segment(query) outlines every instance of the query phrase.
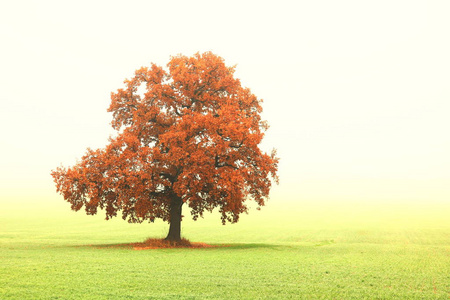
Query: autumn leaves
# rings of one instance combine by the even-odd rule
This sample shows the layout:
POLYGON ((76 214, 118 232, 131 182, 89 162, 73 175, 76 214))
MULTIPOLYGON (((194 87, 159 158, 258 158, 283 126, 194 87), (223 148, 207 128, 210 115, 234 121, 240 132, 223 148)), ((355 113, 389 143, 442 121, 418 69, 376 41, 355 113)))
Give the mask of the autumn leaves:
POLYGON ((76 211, 84 205, 89 213, 95 213, 97 207, 105 208, 107 217, 112 217, 122 210, 122 217, 132 223, 159 218, 174 223, 173 208, 179 201, 188 206, 194 219, 202 215, 205 210, 210 211, 217 207, 222 214, 222 221, 237 222, 240 213, 246 211, 245 200, 252 199, 262 206, 268 196, 271 184, 270 178, 276 179, 278 159, 275 154, 268 155, 257 148, 267 127, 260 117, 262 103, 248 89, 241 87, 239 80, 233 77, 234 69, 227 67, 219 56, 208 52, 190 57, 180 56, 173 57, 169 63, 167 71, 155 65, 137 70, 134 77, 125 81, 126 87, 111 94, 111 104, 108 111, 113 113, 112 126, 119 132, 103 150, 89 151, 76 166, 69 168, 60 168, 52 173, 58 190, 76 211))

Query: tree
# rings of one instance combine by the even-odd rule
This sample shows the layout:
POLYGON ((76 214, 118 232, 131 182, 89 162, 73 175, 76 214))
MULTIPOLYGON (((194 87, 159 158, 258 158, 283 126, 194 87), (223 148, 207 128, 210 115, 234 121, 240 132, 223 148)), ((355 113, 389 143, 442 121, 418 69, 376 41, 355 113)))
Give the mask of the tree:
POLYGON ((70 204, 73 210, 78 211, 84 206, 87 214, 94 215, 100 207, 106 211, 106 220, 117 215, 118 211, 122 211, 122 218, 132 223, 159 218, 169 222, 170 226, 166 240, 179 241, 182 215, 182 205, 188 205, 194 220, 217 207, 221 214, 222 223, 238 221, 240 213, 247 212, 246 200, 253 199, 261 208, 268 197, 272 178, 277 182, 277 170, 278 160, 274 149, 270 155, 261 151, 258 147, 268 126, 259 116, 262 111, 261 102, 248 88, 243 88, 238 79, 234 78, 234 67, 227 67, 221 57, 209 52, 201 54, 197 53, 192 57, 180 56, 172 57, 166 70, 154 64, 137 70, 134 77, 124 82, 126 87, 111 94, 111 103, 108 111, 113 113, 112 127, 118 132, 104 149, 89 150, 75 166, 67 168, 60 167, 51 172, 57 189, 70 204))

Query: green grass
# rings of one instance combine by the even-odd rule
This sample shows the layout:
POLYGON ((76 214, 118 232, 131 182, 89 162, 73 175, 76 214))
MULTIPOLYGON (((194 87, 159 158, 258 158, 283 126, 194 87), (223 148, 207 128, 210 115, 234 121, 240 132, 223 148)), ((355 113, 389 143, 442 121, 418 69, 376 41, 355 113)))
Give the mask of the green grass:
POLYGON ((102 216, 92 217, 70 211, 62 201, 40 207, 36 204, 20 207, 16 205, 2 206, 0 213, 0 299, 300 299, 450 299, 450 225, 448 204, 414 205, 363 204, 351 203, 330 205, 325 203, 312 204, 302 203, 280 209, 273 206, 243 216, 238 224, 222 226, 217 216, 209 216, 196 222, 183 220, 183 235, 193 241, 228 245, 228 247, 200 249, 166 249, 137 251, 124 247, 96 247, 102 245, 144 241, 148 236, 163 237, 168 226, 160 221, 153 224, 128 224, 120 220, 104 221, 102 216))

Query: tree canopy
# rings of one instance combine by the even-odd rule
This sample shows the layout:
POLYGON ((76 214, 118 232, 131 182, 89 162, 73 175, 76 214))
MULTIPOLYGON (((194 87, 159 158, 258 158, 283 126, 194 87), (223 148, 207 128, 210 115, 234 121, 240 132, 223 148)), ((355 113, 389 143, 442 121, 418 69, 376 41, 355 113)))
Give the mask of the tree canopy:
POLYGON ((112 127, 118 132, 103 149, 89 150, 77 164, 68 168, 60 167, 51 172, 58 191, 71 204, 71 208, 77 211, 84 207, 87 214, 96 214, 99 208, 105 210, 107 219, 117 216, 120 210, 123 219, 132 222, 152 221, 157 217, 170 223, 168 240, 180 240, 181 206, 188 206, 194 221, 204 213, 218 208, 223 222, 237 222, 240 214, 247 211, 246 201, 252 199, 259 207, 264 205, 269 195, 272 179, 277 181, 278 159, 274 150, 269 154, 263 152, 259 146, 268 127, 267 123, 261 119, 262 101, 241 85, 239 79, 234 78, 234 67, 227 67, 222 58, 210 52, 188 57, 180 55, 171 58, 166 69, 153 64, 149 67, 141 67, 131 79, 125 80, 125 87, 111 94, 111 103, 108 111, 113 114, 112 127))

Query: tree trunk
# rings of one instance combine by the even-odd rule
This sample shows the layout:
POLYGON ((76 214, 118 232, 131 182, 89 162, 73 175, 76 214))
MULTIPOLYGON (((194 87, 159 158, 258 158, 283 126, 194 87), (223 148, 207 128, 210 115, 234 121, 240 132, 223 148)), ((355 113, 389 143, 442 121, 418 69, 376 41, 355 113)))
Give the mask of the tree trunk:
POLYGON ((170 206, 170 219, 169 221, 170 225, 169 232, 165 240, 179 242, 177 241, 181 241, 181 216, 183 202, 181 198, 176 195, 175 194, 172 198, 170 206))

